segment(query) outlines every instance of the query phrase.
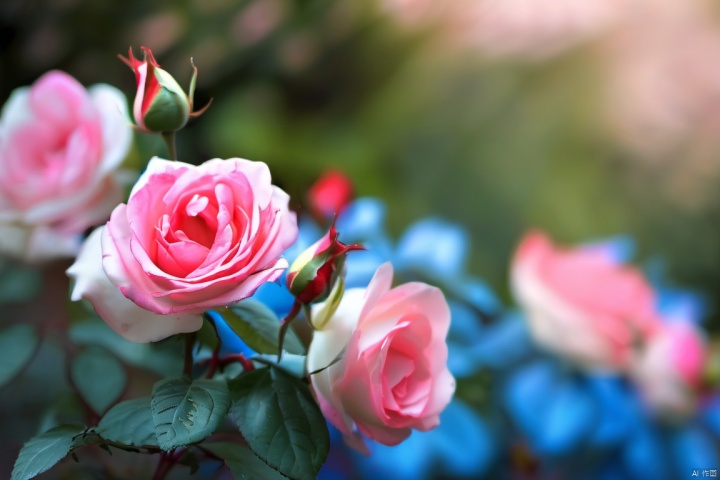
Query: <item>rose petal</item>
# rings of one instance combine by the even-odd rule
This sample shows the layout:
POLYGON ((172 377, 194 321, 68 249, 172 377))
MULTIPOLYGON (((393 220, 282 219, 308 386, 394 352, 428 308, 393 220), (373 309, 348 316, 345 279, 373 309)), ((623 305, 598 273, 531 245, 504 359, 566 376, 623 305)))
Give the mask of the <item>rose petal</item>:
POLYGON ((67 274, 76 281, 70 298, 74 301, 84 298, 90 301, 103 320, 114 330, 128 340, 140 343, 155 342, 175 334, 197 331, 202 325, 202 316, 189 314, 157 315, 141 308, 123 296, 119 289, 109 281, 102 267, 102 245, 103 227, 93 231, 84 244, 74 264, 67 270, 67 274))
POLYGON ((92 86, 88 90, 91 100, 97 109, 102 120, 102 131, 104 150, 101 164, 97 171, 98 177, 104 177, 119 168, 126 156, 132 141, 132 131, 128 126, 130 121, 125 97, 117 88, 102 84, 92 86))

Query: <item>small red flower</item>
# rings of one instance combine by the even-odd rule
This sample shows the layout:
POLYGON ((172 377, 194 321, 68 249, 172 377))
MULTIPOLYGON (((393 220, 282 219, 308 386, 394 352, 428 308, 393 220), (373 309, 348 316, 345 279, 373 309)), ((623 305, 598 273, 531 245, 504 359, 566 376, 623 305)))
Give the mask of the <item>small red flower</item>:
POLYGON ((310 207, 314 214, 324 218, 328 218, 339 214, 352 200, 354 194, 353 189, 353 185, 349 178, 343 173, 337 170, 329 170, 316 181, 311 187, 308 192, 310 207))

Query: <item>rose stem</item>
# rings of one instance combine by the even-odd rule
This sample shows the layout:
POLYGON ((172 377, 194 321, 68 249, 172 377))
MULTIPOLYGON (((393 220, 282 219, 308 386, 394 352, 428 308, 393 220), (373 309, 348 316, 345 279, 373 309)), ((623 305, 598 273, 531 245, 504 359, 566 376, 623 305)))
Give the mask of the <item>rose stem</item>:
POLYGON ((174 131, 172 132, 163 132, 162 135, 164 141, 167 147, 170 160, 176 161, 177 159, 176 140, 175 142, 176 136, 174 131))
POLYGON ((183 374, 188 376, 188 377, 192 378, 193 358, 193 354, 192 352, 196 335, 194 332, 185 334, 184 364, 183 369, 183 374))
POLYGON ((278 353, 278 362, 281 360, 285 336, 289 327, 291 322, 295 319, 299 312, 301 308, 302 304, 296 299, 292 306, 290 311, 287 315, 282 321, 279 330, 278 353))

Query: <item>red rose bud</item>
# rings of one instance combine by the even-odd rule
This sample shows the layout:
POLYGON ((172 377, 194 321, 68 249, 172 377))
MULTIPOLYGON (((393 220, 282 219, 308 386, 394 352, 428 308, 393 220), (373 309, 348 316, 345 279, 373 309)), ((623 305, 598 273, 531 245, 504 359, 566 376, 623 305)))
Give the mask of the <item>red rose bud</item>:
POLYGON ((346 245, 338 241, 338 234, 333 223, 328 233, 317 242, 302 253, 291 265, 288 271, 286 279, 288 288, 300 303, 306 304, 326 300, 342 270, 346 252, 364 249, 359 245, 346 245))
POLYGON ((136 59, 133 54, 132 48, 129 49, 128 58, 119 55, 120 59, 133 69, 137 84, 137 90, 133 107, 134 118, 138 129, 147 132, 173 132, 183 127, 190 117, 196 117, 205 111, 209 105, 197 112, 192 112, 193 106, 193 98, 197 75, 197 70, 193 63, 193 73, 188 96, 172 76, 160 67, 149 48, 144 46, 140 48, 144 55, 143 61, 136 59))
POLYGON ((349 178, 341 172, 336 170, 329 170, 316 181, 309 190, 308 194, 310 206, 314 214, 326 218, 332 217, 340 213, 345 206, 350 203, 353 197, 353 185, 349 178))

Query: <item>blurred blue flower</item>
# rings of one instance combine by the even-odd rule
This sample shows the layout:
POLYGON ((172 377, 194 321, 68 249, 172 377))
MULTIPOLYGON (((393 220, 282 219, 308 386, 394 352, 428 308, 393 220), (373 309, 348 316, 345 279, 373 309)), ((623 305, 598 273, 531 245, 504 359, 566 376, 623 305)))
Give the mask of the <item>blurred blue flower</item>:
POLYGON ((503 391, 508 412, 514 423, 536 453, 554 455, 566 453, 587 441, 593 431, 600 413, 597 403, 581 378, 573 374, 566 374, 558 364, 550 360, 541 360, 519 368, 509 377, 503 391))
POLYGON ((668 322, 679 322, 702 323, 708 312, 708 302, 703 296, 689 290, 677 288, 669 283, 665 261, 656 258, 646 263, 645 270, 657 293, 657 309, 663 319, 668 322))
POLYGON ((583 244, 582 249, 601 252, 616 263, 629 263, 635 254, 635 242, 631 237, 624 235, 615 236, 583 244))
POLYGON ((350 243, 355 243, 372 241, 374 246, 381 246, 385 243, 389 244, 385 230, 385 224, 386 208, 383 202, 378 199, 366 197, 355 200, 347 206, 337 218, 336 227, 341 236, 343 242, 350 243))
POLYGON ((449 303, 451 309, 452 321, 447 340, 449 353, 448 364, 450 371, 458 378, 464 378, 477 373, 482 369, 492 369, 498 371, 506 369, 537 352, 527 331, 527 326, 522 316, 516 312, 512 312, 501 317, 486 325, 481 322, 475 309, 464 303, 452 299, 449 303))
POLYGON ((448 279, 463 275, 470 243, 469 235, 465 229, 455 224, 436 218, 429 218, 417 222, 409 227, 404 233, 398 242, 396 256, 394 264, 397 269, 409 271, 420 270, 430 278, 448 279))
MULTIPOLYGON (((554 478, 625 479, 665 479, 690 478, 693 470, 717 468, 720 427, 720 401, 713 397, 705 401, 693 419, 667 419, 652 411, 644 402, 632 378, 619 373, 591 373, 578 371, 545 354, 532 352, 533 360, 509 366, 499 377, 504 379, 500 400, 507 411, 511 426, 530 447, 543 471, 562 473, 554 478)), ((646 272, 657 293, 656 309, 663 321, 697 323, 705 314, 708 306, 700 295, 668 285, 662 262, 650 262, 646 272)), ((616 237, 607 241, 597 242, 582 247, 603 252, 616 261, 625 262, 633 255, 633 241, 626 237, 616 237)))
POLYGON ((355 478, 364 479, 398 479, 419 480, 433 478, 440 474, 456 478, 478 478, 489 466, 495 455, 494 436, 486 422, 469 407, 458 400, 454 400, 441 415, 441 425, 428 432, 414 431, 408 439, 396 446, 388 447, 369 440, 368 445, 371 454, 366 456, 346 447, 336 432, 331 436, 333 443, 330 460, 321 472, 319 479, 336 480, 355 478))

